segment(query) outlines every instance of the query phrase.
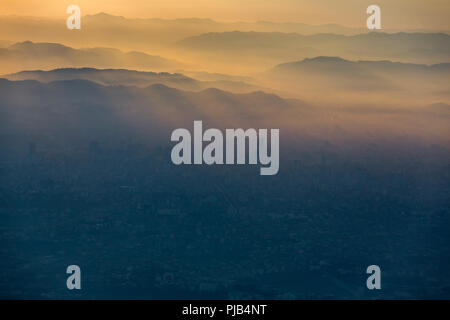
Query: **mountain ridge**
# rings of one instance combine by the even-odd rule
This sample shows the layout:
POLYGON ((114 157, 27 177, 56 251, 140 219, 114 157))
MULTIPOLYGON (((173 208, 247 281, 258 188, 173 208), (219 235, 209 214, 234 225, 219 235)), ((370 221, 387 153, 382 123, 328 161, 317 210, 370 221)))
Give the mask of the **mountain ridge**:
POLYGON ((189 37, 177 42, 178 47, 205 55, 224 57, 231 56, 238 61, 247 56, 250 61, 257 59, 270 59, 276 61, 295 60, 320 56, 337 56, 351 60, 359 59, 370 60, 388 60, 422 64, 431 64, 444 63, 450 61, 450 35, 443 33, 410 33, 400 32, 396 33, 374 32, 352 35, 321 33, 310 35, 304 35, 296 33, 266 32, 250 32, 234 31, 232 32, 210 32, 195 36, 189 37))
POLYGON ((105 85, 125 85, 143 87, 153 84, 158 83, 171 87, 183 90, 194 91, 202 90, 213 87, 227 91, 238 93, 243 93, 263 89, 259 87, 242 81, 225 80, 203 81, 178 73, 143 71, 119 68, 120 69, 112 68, 103 69, 97 68, 84 67, 82 68, 60 68, 49 70, 26 70, 15 73, 7 74, 3 75, 2 77, 12 80, 34 79, 43 82, 49 82, 57 80, 84 79, 89 80, 105 85))
POLYGON ((150 55, 142 52, 132 51, 124 51, 114 48, 102 47, 74 48, 63 44, 51 42, 40 42, 25 41, 15 43, 5 48, 0 48, 0 67, 10 73, 24 70, 25 69, 47 68, 76 67, 112 67, 133 68, 163 70, 181 69, 184 65, 178 61, 164 58, 158 55, 150 55), (20 68, 13 66, 20 66, 20 68))

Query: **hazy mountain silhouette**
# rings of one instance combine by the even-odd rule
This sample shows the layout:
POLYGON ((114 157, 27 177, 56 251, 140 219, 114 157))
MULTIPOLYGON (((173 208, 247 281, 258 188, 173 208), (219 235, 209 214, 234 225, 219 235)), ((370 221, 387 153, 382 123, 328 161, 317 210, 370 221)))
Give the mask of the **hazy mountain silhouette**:
MULTIPOLYGON (((174 61, 160 61, 161 57, 139 54, 132 51, 140 51, 152 55, 156 54, 162 57, 173 58, 189 64, 189 68, 179 66, 178 69, 192 69, 224 73, 260 72, 269 66, 283 62, 319 56, 337 56, 353 60, 359 59, 376 60, 385 59, 396 61, 431 64, 448 62, 450 54, 449 34, 443 33, 404 33, 368 32, 364 29, 353 29, 331 24, 320 26, 311 26, 300 23, 280 23, 264 21, 252 22, 219 22, 209 19, 131 19, 102 13, 82 17, 82 30, 67 30, 64 19, 60 20, 12 16, 0 17, 0 39, 8 41, 26 41, 59 43, 67 46, 82 47, 111 47, 125 51, 121 53, 94 53, 107 63, 91 64, 52 64, 48 61, 42 66, 28 64, 19 69, 4 69, 9 65, 18 65, 19 61, 0 65, 6 73, 27 69, 69 67, 129 68, 162 71, 173 71, 174 61)), ((3 52, 2 61, 7 54, 3 52)))
POLYGON ((148 69, 157 70, 170 70, 175 68, 179 68, 183 65, 176 61, 162 58, 158 56, 154 56, 139 52, 124 52, 120 50, 111 48, 90 48, 76 49, 55 43, 34 43, 29 41, 14 44, 6 48, 0 48, 0 66, 3 72, 12 72, 27 69, 40 69, 60 67, 77 67, 81 66, 90 67, 111 67, 148 69))
POLYGON ((411 102, 410 98, 416 99, 417 94, 421 100, 420 104, 437 99, 450 99, 450 92, 448 91, 447 80, 450 76, 450 63, 444 63, 432 65, 415 64, 386 61, 351 61, 336 57, 322 57, 309 58, 299 61, 280 64, 273 68, 266 74, 273 84, 292 92, 301 92, 306 91, 315 92, 319 94, 325 90, 330 90, 337 95, 345 95, 349 98, 354 98, 350 95, 361 91, 360 99, 366 99, 383 92, 384 103, 388 104, 393 102, 391 98, 403 99, 406 104, 411 102))
POLYGON ((86 68, 62 68, 48 71, 37 70, 29 71, 23 71, 16 73, 3 76, 5 78, 12 80, 36 80, 42 82, 49 82, 61 80, 69 80, 80 79, 93 81, 105 85, 147 86, 156 83, 161 83, 170 86, 181 86, 195 88, 200 88, 200 82, 180 74, 145 72, 123 69, 108 69, 86 68))
POLYGON ((317 56, 339 56, 351 59, 381 59, 400 60, 404 62, 431 63, 449 62, 450 56, 450 35, 442 33, 397 33, 391 34, 380 32, 375 32, 350 36, 331 34, 302 35, 294 33, 285 33, 273 32, 269 33, 257 32, 236 32, 208 33, 191 37, 178 42, 180 47, 201 52, 207 52, 222 56, 234 56, 236 60, 241 56, 249 56, 253 55, 255 59, 260 58, 266 58, 288 60, 317 56))
POLYGON ((197 92, 180 90, 159 84, 142 87, 117 85, 107 86, 90 81, 77 79, 42 83, 34 80, 16 81, 0 79, 0 110, 2 123, 0 133, 4 137, 18 135, 25 137, 59 137, 61 143, 67 143, 73 139, 79 140, 97 138, 101 140, 103 135, 109 135, 109 139, 125 134, 132 134, 144 139, 167 139, 172 129, 178 127, 191 127, 194 120, 201 119, 210 126, 221 128, 248 127, 281 128, 288 137, 294 134, 318 135, 329 134, 331 129, 336 137, 348 137, 355 134, 358 138, 369 137, 378 131, 381 136, 394 131, 404 132, 406 130, 419 134, 423 131, 436 131, 442 135, 447 119, 436 119, 433 126, 416 127, 417 121, 430 121, 425 114, 434 115, 436 107, 423 107, 419 109, 401 108, 391 109, 383 104, 379 106, 357 106, 343 111, 335 107, 311 106, 298 100, 282 98, 276 95, 258 91, 250 93, 238 94, 212 88, 197 92), (416 120, 401 117, 412 115, 412 111, 420 113, 416 120), (389 118, 373 122, 373 117, 385 117, 389 118), (336 126, 340 127, 339 132, 335 131, 336 126), (400 118, 392 118, 393 114, 400 118))
MULTIPOLYGON (((105 86, 95 82, 77 79, 42 83, 34 80, 16 81, 0 79, 0 95, 2 119, 6 122, 6 126, 24 130, 28 124, 32 127, 55 120, 54 128, 64 128, 77 119, 81 121, 78 125, 92 124, 93 128, 115 131, 119 128, 111 123, 106 126, 105 122, 113 119, 127 122, 128 129, 133 125, 146 127, 159 128, 163 126, 167 129, 173 125, 183 123, 188 126, 194 119, 205 119, 220 126, 229 125, 239 125, 254 119, 254 124, 258 122, 277 122, 274 118, 282 119, 283 111, 288 112, 295 107, 305 106, 298 101, 287 101, 275 95, 264 93, 260 91, 243 94, 235 94, 217 89, 207 89, 199 92, 183 91, 160 84, 155 84, 141 88, 134 86, 105 86), (16 124, 16 119, 26 119, 26 123, 16 124)), ((48 132, 53 126, 38 128, 44 132, 48 132)))
POLYGON ((196 91, 211 88, 217 88, 237 92, 248 92, 261 89, 256 86, 244 82, 237 78, 236 81, 227 79, 235 79, 224 75, 211 76, 209 77, 217 80, 205 81, 199 81, 178 73, 171 73, 163 72, 159 73, 122 69, 107 69, 85 68, 63 68, 47 71, 38 70, 28 71, 23 71, 13 74, 3 75, 3 77, 12 80, 36 80, 42 82, 48 82, 64 80, 74 80, 76 79, 92 81, 104 85, 119 85, 145 87, 154 84, 163 84, 167 86, 184 90, 192 90, 196 91))
POLYGON ((228 81, 247 82, 251 83, 255 81, 255 79, 249 76, 232 75, 220 73, 214 73, 203 71, 180 70, 176 71, 178 72, 189 76, 191 76, 197 79, 205 81, 228 81))
POLYGON ((330 76, 342 77, 355 76, 363 76, 380 74, 406 76, 406 75, 416 73, 417 76, 427 75, 446 76, 450 76, 450 63, 444 63, 432 65, 415 64, 407 63, 394 62, 386 60, 382 61, 351 61, 343 59, 339 57, 331 57, 319 56, 321 57, 309 58, 299 61, 280 64, 275 67, 271 70, 272 73, 295 74, 300 75, 304 73, 309 73, 322 74, 330 76))
POLYGON ((117 25, 127 25, 128 28, 144 30, 148 32, 154 29, 177 31, 178 37, 188 34, 196 34, 203 33, 207 30, 215 32, 236 31, 234 30, 248 31, 271 32, 294 32, 303 34, 326 33, 353 34, 357 34, 365 31, 365 28, 353 28, 344 26, 337 24, 309 25, 304 23, 292 22, 279 22, 265 21, 245 22, 241 21, 231 22, 223 22, 205 18, 190 18, 168 19, 151 18, 145 19, 135 19, 112 15, 103 12, 92 15, 87 15, 84 17, 88 23, 93 24, 114 26, 117 25))
POLYGON ((132 48, 145 50, 175 42, 187 37, 209 32, 222 32, 239 30, 244 31, 277 32, 294 32, 303 34, 324 33, 355 34, 366 31, 363 29, 351 28, 335 24, 317 25, 309 25, 301 23, 282 23, 265 21, 249 22, 220 22, 209 19, 192 18, 188 19, 160 19, 156 18, 146 19, 136 19, 102 13, 82 16, 82 29, 74 31, 66 28, 65 19, 57 19, 11 16, 0 16, 0 39, 9 40, 14 42, 28 40, 40 42, 47 41, 79 46, 110 46, 128 50, 132 48), (37 34, 35 30, 41 31, 37 34))

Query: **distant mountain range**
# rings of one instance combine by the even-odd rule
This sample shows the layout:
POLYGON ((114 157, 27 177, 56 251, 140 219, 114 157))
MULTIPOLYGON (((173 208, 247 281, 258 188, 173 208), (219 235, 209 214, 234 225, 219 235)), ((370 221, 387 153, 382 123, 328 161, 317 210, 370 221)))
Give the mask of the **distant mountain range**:
POLYGON ((135 51, 125 52, 117 49, 109 48, 92 48, 76 49, 56 43, 36 43, 29 41, 14 44, 5 48, 0 48, 0 67, 3 72, 12 72, 29 69, 48 69, 60 67, 108 67, 148 69, 153 70, 170 70, 182 67, 184 65, 176 61, 135 51))
POLYGON ((0 76, 10 80, 36 80, 42 82, 49 82, 65 80, 89 80, 104 85, 117 85, 146 87, 155 84, 162 84, 170 87, 184 90, 197 91, 209 88, 217 88, 234 92, 249 92, 259 90, 262 88, 241 81, 233 80, 219 80, 225 76, 216 75, 217 80, 209 81, 200 81, 178 73, 171 73, 163 72, 159 73, 151 72, 146 72, 123 69, 108 69, 86 68, 63 68, 47 71, 38 70, 30 71, 23 71, 16 73, 0 76))
POLYGON ((230 22, 224 22, 203 18, 182 18, 178 19, 142 18, 135 19, 112 15, 103 12, 97 14, 84 16, 86 23, 98 26, 100 25, 107 26, 122 26, 126 25, 129 29, 151 32, 156 29, 164 31, 171 30, 171 38, 183 38, 190 35, 202 33, 207 31, 216 32, 221 32, 238 30, 245 31, 274 32, 292 32, 304 34, 325 33, 354 34, 365 32, 366 28, 356 28, 348 27, 336 24, 311 25, 295 22, 278 22, 264 21, 246 22, 242 21, 230 22))
POLYGON ((225 127, 246 126, 258 126, 262 127, 279 126, 282 118, 292 119, 292 112, 299 113, 306 105, 294 100, 287 101, 275 95, 259 91, 245 94, 236 94, 216 89, 208 89, 198 92, 183 91, 160 84, 155 84, 141 88, 133 86, 106 86, 86 80, 71 80, 42 83, 34 80, 16 81, 0 79, 0 111, 1 117, 0 136, 17 136, 26 137, 31 136, 35 139, 47 139, 53 136, 58 138, 62 144, 68 145, 74 141, 85 141, 91 139, 114 139, 133 132, 133 136, 148 140, 162 136, 166 144, 170 135, 169 131, 178 126, 191 126, 194 120, 201 119, 210 126, 225 127))
POLYGON ((320 56, 337 56, 350 60, 387 60, 423 64, 446 63, 450 61, 450 33, 409 32, 394 32, 383 29, 383 32, 369 32, 364 28, 349 28, 332 24, 317 26, 311 26, 300 23, 280 23, 263 21, 253 22, 220 22, 208 19, 131 19, 102 13, 82 17, 82 30, 67 30, 64 20, 9 16, 0 17, 0 66, 4 73, 33 69, 50 69, 66 67, 124 68, 154 71, 197 70, 222 73, 249 74, 267 69, 269 66, 285 62, 320 56), (51 44, 58 44, 65 47, 43 48, 51 44), (78 48, 93 47, 90 49, 72 49, 79 52, 70 52, 69 47, 78 48), (23 41, 18 45, 7 46, 12 42, 23 41))
POLYGON ((7 79, 16 81, 23 80, 35 80, 48 83, 56 81, 71 80, 88 80, 106 86, 135 86, 143 88, 155 84, 160 84, 173 88, 190 91, 199 91, 209 88, 213 88, 238 93, 246 93, 257 91, 273 92, 280 95, 320 103, 326 98, 335 99, 342 98, 346 101, 353 103, 375 98, 378 100, 382 97, 385 105, 400 102, 408 104, 416 102, 420 104, 432 103, 436 101, 449 102, 450 98, 447 81, 450 77, 450 63, 428 65, 382 61, 351 61, 336 57, 329 57, 321 56, 312 58, 280 64, 260 75, 254 80, 250 78, 198 72, 191 72, 191 74, 207 80, 199 80, 180 73, 154 72, 148 72, 124 69, 72 68, 61 68, 47 71, 39 70, 24 71, 0 76, 7 79), (328 95, 322 95, 325 90, 328 95))
MULTIPOLYGON (((55 19, 13 16, 0 16, 0 39, 16 42, 30 40, 36 42, 56 42, 74 46, 102 46, 113 47, 128 50, 152 51, 158 47, 172 44, 185 38, 211 32, 223 33, 221 32, 241 31, 293 33, 308 35, 323 33, 329 33, 345 35, 355 35, 368 32, 364 25, 359 28, 353 28, 335 24, 311 25, 295 22, 275 22, 267 21, 245 22, 223 22, 206 19, 195 18, 187 19, 132 19, 120 16, 116 16, 105 13, 91 15, 82 16, 82 29, 77 31, 69 30, 65 27, 65 19, 55 19)), ((437 32, 423 29, 415 30, 391 30, 387 29, 386 32, 397 32, 401 31, 414 32, 437 32)), ((440 32, 447 32, 450 30, 443 30, 440 32)))
POLYGON ((37 42, 47 41, 79 46, 97 45, 120 48, 133 48, 141 50, 146 50, 164 44, 170 44, 188 37, 208 32, 222 32, 239 30, 244 31, 275 32, 294 32, 303 34, 324 33, 355 34, 366 31, 362 29, 351 28, 334 24, 320 25, 316 26, 299 23, 281 23, 265 21, 251 22, 220 22, 209 19, 192 18, 188 19, 134 19, 102 13, 91 15, 82 16, 82 29, 74 32, 66 28, 65 19, 55 19, 13 16, 0 16, 0 39, 13 41, 15 42, 29 40, 37 42))
POLYGON ((398 74, 402 73, 406 76, 415 73, 421 76, 425 74, 434 75, 450 76, 450 62, 431 65, 418 64, 394 62, 386 60, 382 61, 351 61, 343 59, 339 57, 333 57, 319 56, 321 57, 309 58, 299 61, 284 63, 278 65, 271 70, 272 73, 287 73, 299 75, 306 73, 310 73, 332 75, 340 77, 357 76, 365 76, 369 73, 386 74, 398 74))
POLYGON ((426 101, 450 101, 450 91, 447 83, 450 76, 450 63, 445 63, 430 65, 416 64, 387 61, 351 61, 336 57, 321 56, 280 64, 269 70, 265 75, 270 81, 273 86, 299 95, 308 94, 315 94, 316 99, 329 97, 335 100, 339 97, 352 101, 356 98, 363 100, 382 100, 384 104, 395 103, 426 103, 426 101), (323 91, 329 93, 324 96, 323 91))
MULTIPOLYGON (((304 140, 322 136, 335 138, 342 137, 350 137, 355 134, 358 139, 372 139, 375 133, 381 136, 392 137, 390 132, 398 131, 401 137, 405 129, 420 134, 427 132, 448 140, 445 131, 448 126, 450 111, 445 103, 438 103, 418 109, 358 106, 344 110, 311 106, 298 100, 287 100, 276 95, 259 91, 243 94, 236 94, 216 89, 208 89, 198 92, 183 91, 160 84, 155 84, 141 88, 134 86, 105 86, 88 80, 68 80, 43 83, 34 80, 16 81, 0 79, 0 145, 7 141, 8 148, 22 148, 32 141, 38 142, 43 149, 50 145, 52 151, 81 149, 85 150, 92 141, 96 141, 103 145, 118 145, 120 141, 151 142, 166 145, 172 131, 178 127, 191 128, 194 120, 201 119, 205 126, 219 128, 280 128, 283 134, 282 144, 292 139, 304 140), (382 117, 374 124, 373 117, 382 117), (417 127, 417 123, 423 123, 428 125, 417 127)), ((287 148, 296 148, 294 143, 287 148)))
POLYGON ((304 35, 294 33, 264 32, 248 32, 234 31, 236 32, 208 33, 187 38, 177 43, 182 48, 197 51, 201 53, 208 53, 212 56, 234 56, 236 60, 242 57, 267 58, 282 60, 293 60, 301 58, 309 58, 317 56, 338 56, 348 59, 386 59, 405 62, 426 63, 450 62, 450 35, 442 33, 395 33, 373 32, 349 36, 334 34, 326 34, 304 35))

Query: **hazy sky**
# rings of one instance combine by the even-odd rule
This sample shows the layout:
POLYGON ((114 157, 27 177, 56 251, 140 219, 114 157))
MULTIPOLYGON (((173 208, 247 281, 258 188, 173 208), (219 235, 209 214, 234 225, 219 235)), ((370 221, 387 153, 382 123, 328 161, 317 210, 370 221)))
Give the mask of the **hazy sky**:
POLYGON ((449 30, 450 0, 306 0, 68 0, 1 0, 0 9, 0 15, 10 14, 34 16, 65 17, 65 9, 70 4, 80 5, 83 15, 102 12, 129 17, 138 17, 177 18, 196 17, 232 21, 238 20, 251 21, 259 20, 280 21, 291 21, 315 24, 338 23, 344 25, 365 27, 366 14, 365 10, 369 4, 379 4, 382 10, 382 26, 387 29, 400 28, 413 29, 420 28, 449 30))

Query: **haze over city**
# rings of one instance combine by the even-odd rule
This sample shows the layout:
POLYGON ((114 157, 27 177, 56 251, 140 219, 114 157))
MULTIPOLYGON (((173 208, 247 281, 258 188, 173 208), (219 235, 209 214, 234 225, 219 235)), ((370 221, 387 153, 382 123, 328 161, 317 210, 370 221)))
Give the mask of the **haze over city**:
POLYGON ((380 0, 381 30, 366 29, 367 7, 374 3, 356 0, 285 0, 99 1, 3 0, 0 6, 0 297, 10 299, 110 298, 177 299, 181 298, 260 299, 450 298, 450 201, 450 47, 449 0, 380 0), (175 165, 171 160, 171 133, 178 128, 192 128, 194 121, 202 121, 203 128, 279 129, 279 170, 272 176, 260 176, 258 165, 175 165), (68 264, 80 265, 84 279, 81 292, 67 291, 64 271, 68 264), (382 265, 383 290, 369 293, 364 282, 368 264, 382 265), (81 29, 68 29, 66 8, 73 3, 81 7, 81 29))

